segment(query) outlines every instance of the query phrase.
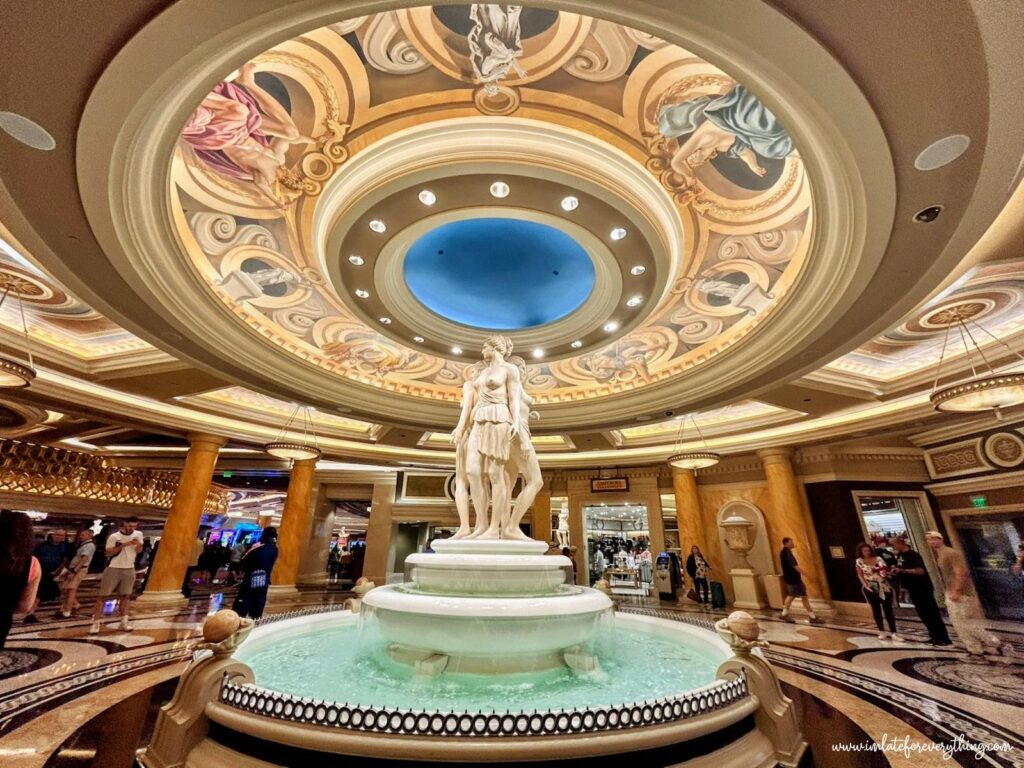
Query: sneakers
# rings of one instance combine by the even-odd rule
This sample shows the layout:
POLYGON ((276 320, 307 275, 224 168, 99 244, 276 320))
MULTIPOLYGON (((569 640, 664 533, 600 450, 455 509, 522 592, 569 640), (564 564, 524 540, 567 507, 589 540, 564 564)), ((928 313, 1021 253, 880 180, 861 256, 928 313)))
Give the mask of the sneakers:
POLYGON ((100 630, 100 625, 99 621, 93 621, 89 629, 89 634, 94 635, 99 634, 100 630))
POLYGON ((824 624, 826 620, 816 615, 812 615, 809 619, 809 623, 814 624, 824 624))
POLYGON ((877 636, 879 640, 885 640, 890 638, 891 636, 889 632, 882 631, 884 632, 879 632, 877 636))
POLYGON ((905 638, 895 633, 894 633, 890 636, 893 641, 901 643, 906 642, 905 638))
POLYGON ((1011 657, 1015 655, 1015 651, 1013 645, 1009 643, 1003 643, 998 646, 997 653, 1004 657, 1011 657))
POLYGON ((127 616, 123 616, 120 623, 120 629, 126 631, 132 631, 134 627, 127 616))
POLYGON ((795 623, 795 619, 789 614, 785 614, 785 613, 781 615, 781 619, 786 622, 791 623, 795 623))

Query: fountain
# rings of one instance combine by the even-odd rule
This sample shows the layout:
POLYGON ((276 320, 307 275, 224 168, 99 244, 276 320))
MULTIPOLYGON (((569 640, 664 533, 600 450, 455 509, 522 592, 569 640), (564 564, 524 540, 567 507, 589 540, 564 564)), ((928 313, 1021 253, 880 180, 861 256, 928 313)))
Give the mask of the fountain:
POLYGON ((148 768, 199 765, 210 768, 329 763, 328 754, 357 758, 392 758, 424 763, 544 761, 624 755, 650 765, 684 765, 678 744, 700 765, 733 766, 797 765, 805 748, 790 704, 768 664, 757 654, 759 626, 748 614, 734 614, 716 625, 671 613, 671 619, 618 611, 611 627, 612 601, 603 591, 564 583, 568 557, 544 555, 547 546, 520 533, 519 524, 540 486, 539 464, 529 435, 530 399, 520 384, 522 360, 510 359, 511 340, 494 336, 484 345, 484 361, 464 388, 462 415, 452 437, 456 450, 455 498, 461 526, 453 538, 431 542, 434 552, 408 556, 405 582, 376 588, 363 584, 351 610, 321 609, 265 618, 259 627, 224 610, 206 622, 202 651, 185 672, 174 698, 161 712, 152 743, 140 761, 148 768), (510 491, 521 474, 523 489, 513 502, 510 491), (470 526, 470 499, 477 518, 470 526))

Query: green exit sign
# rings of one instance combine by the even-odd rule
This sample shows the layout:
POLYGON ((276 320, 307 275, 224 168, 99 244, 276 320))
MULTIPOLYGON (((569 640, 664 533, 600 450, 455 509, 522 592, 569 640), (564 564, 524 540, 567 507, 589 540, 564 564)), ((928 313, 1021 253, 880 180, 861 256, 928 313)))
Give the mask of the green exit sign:
POLYGON ((986 496, 981 495, 971 496, 971 503, 974 508, 984 508, 988 506, 988 501, 986 496))
POLYGON ((233 471, 226 471, 222 472, 222 477, 226 479, 233 477, 233 471))

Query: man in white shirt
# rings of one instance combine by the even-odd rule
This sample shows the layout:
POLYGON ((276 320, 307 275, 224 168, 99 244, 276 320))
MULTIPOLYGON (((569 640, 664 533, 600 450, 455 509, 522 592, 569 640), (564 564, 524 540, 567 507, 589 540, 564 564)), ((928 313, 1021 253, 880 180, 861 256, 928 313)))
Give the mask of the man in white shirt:
POLYGON ((135 560, 143 545, 143 533, 137 530, 138 518, 130 517, 123 524, 121 529, 109 535, 105 547, 105 555, 110 558, 107 566, 102 575, 99 595, 93 613, 93 621, 88 634, 99 634, 104 603, 113 595, 118 599, 121 619, 120 629, 130 632, 133 628, 129 620, 130 600, 135 580, 135 560))

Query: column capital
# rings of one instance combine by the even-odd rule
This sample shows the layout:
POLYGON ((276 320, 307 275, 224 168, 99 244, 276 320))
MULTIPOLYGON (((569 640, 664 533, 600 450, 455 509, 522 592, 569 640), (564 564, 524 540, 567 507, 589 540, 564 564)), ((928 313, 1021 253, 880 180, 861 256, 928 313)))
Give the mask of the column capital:
POLYGON ((789 447, 778 447, 774 448, 767 448, 758 450, 757 453, 763 464, 787 464, 791 463, 794 453, 794 449, 789 447))
POLYGON ((203 433, 188 433, 186 436, 192 449, 211 451, 219 451, 227 442, 227 438, 220 436, 203 433))

